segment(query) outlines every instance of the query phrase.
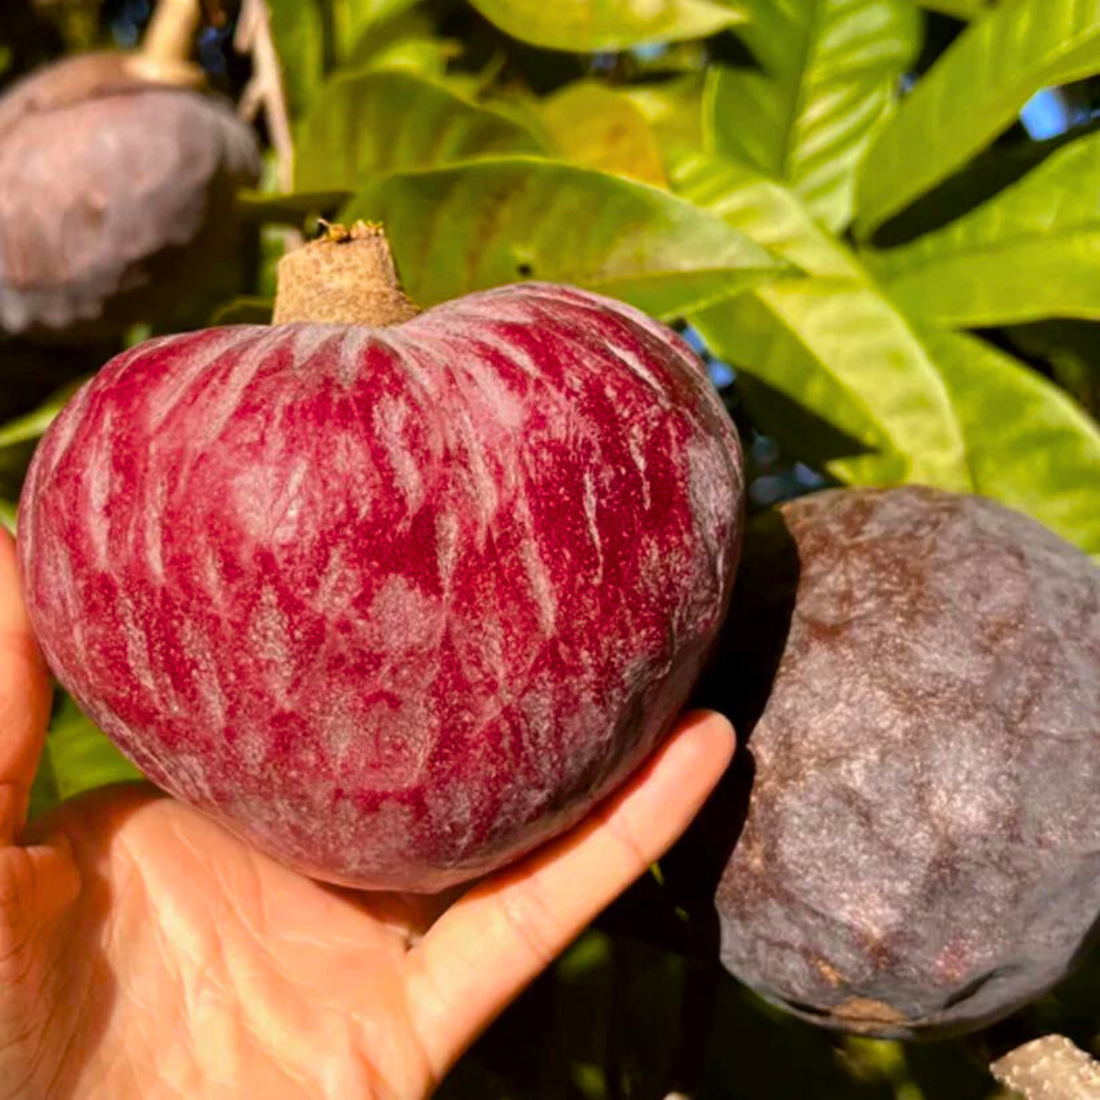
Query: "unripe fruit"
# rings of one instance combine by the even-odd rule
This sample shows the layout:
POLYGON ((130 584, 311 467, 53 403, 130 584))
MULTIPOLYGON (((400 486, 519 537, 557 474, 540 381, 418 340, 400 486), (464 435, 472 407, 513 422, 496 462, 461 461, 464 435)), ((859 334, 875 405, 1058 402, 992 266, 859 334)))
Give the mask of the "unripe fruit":
POLYGON ((110 362, 58 418, 37 452, 20 505, 20 546, 27 598, 36 631, 54 672, 92 717, 153 780, 291 865, 319 878, 364 887, 432 892, 495 868, 571 825, 643 760, 676 719, 724 614, 738 551, 742 495, 741 457, 732 425, 694 355, 672 332, 625 305, 571 288, 531 283, 474 294, 419 314, 396 289, 383 236, 364 226, 286 257, 282 274, 303 293, 281 285, 277 316, 292 323, 217 329, 147 342, 110 362), (372 288, 357 291, 356 270, 372 274, 372 288), (300 309, 329 323, 297 321, 300 309))
POLYGON ((814 1023, 880 1036, 933 1037, 983 1026, 1038 996, 1066 975, 1080 957, 1100 918, 1100 570, 1083 554, 1031 520, 985 499, 914 487, 889 490, 835 490, 781 506, 749 539, 716 674, 701 700, 730 714, 745 744, 736 764, 669 866, 672 880, 714 890, 726 969, 770 999, 814 1023))
POLYGON ((0 328, 15 336, 42 341, 87 341, 117 334, 136 321, 171 315, 181 298, 192 296, 196 277, 233 260, 241 242, 233 204, 236 189, 258 179, 259 156, 252 130, 236 119, 229 105, 208 94, 161 80, 138 55, 98 54, 62 60, 19 82, 0 99, 0 328))

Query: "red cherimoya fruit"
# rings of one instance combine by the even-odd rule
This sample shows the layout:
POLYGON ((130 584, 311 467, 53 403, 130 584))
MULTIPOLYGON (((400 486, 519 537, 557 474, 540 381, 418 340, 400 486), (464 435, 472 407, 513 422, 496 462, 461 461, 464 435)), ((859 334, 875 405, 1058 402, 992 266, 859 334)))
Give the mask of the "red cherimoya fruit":
POLYGON ((31 617, 52 669, 84 708, 152 780, 284 861, 318 878, 368 888, 434 891, 495 868, 571 825, 644 759, 676 719, 724 615, 739 547, 743 471, 735 431, 696 358, 675 334, 629 306, 569 287, 530 283, 478 293, 419 313, 397 289, 384 236, 362 224, 285 258, 274 326, 228 327, 150 341, 115 358, 74 399, 44 437, 26 481, 18 532, 31 617))
POLYGON ((176 58, 189 52, 196 1, 161 4, 148 44, 139 54, 105 53, 70 58, 44 68, 13 86, 0 100, 0 331, 39 342, 78 342, 115 336, 135 321, 170 317, 182 299, 194 299, 195 274, 234 265, 241 241, 234 193, 259 177, 259 153, 251 129, 236 118, 230 105, 194 87, 203 74, 176 58))

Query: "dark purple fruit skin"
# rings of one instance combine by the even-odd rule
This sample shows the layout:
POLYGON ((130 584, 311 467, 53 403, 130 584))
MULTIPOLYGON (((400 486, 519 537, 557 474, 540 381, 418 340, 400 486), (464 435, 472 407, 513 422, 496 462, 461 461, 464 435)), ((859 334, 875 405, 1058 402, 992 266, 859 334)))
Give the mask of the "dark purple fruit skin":
POLYGON ((728 713, 745 744, 727 777, 669 864, 671 879, 680 892, 713 898, 724 968, 773 1002, 815 1024, 882 1037, 935 1038, 983 1027, 1044 993, 1071 971, 1095 935, 1100 914, 1100 572, 1089 558, 1031 520, 982 498, 909 487, 889 490, 831 490, 786 504, 750 531, 719 659, 697 701, 728 713))
POLYGON ((191 89, 153 82, 135 74, 125 55, 95 54, 67 59, 36 72, 13 86, 0 100, 0 331, 40 342, 82 342, 116 335, 136 321, 170 318, 182 298, 193 298, 196 286, 236 259, 241 242, 234 204, 237 189, 258 179, 260 157, 252 131, 235 117, 229 103, 191 89))

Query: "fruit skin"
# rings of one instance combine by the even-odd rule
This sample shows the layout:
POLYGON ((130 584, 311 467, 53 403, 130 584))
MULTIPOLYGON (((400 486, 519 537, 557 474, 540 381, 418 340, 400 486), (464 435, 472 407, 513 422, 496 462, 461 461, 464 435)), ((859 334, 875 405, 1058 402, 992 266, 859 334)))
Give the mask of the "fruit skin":
POLYGON ((696 358, 676 335, 627 306, 562 286, 528 284, 470 295, 388 328, 305 324, 217 329, 147 342, 111 361, 55 421, 36 454, 21 501, 19 544, 29 612, 52 669, 85 710, 157 784, 211 813, 264 850, 318 878, 364 887, 432 892, 500 866, 575 822, 652 751, 683 705, 725 612, 738 552, 743 498, 741 457, 735 431, 696 358))
POLYGON ((1100 918, 1100 572, 1086 556, 1029 519, 984 499, 912 487, 889 490, 832 490, 794 501, 751 528, 719 660, 697 701, 727 712, 748 744, 670 864, 670 877, 683 894, 708 895, 716 909, 721 959, 727 970, 772 1001, 816 1024, 887 1037, 931 1039, 991 1023, 1055 985, 1076 963, 1100 918))
POLYGON ((170 316, 181 297, 194 294, 195 271, 208 273, 234 261, 241 244, 233 201, 238 188, 256 181, 261 164, 252 130, 237 120, 227 102, 191 89, 152 81, 135 73, 133 59, 121 54, 93 54, 60 61, 16 83, 0 100, 0 327, 14 336, 48 342, 83 342, 119 333, 134 322, 170 316))

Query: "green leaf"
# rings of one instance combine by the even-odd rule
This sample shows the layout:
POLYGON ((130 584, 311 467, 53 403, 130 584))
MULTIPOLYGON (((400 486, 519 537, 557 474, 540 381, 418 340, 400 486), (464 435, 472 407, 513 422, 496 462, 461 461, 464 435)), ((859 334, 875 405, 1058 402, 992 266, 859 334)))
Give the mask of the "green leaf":
POLYGON ((292 116, 297 117, 304 113, 322 85, 327 67, 325 29, 321 6, 316 0, 268 0, 271 31, 279 61, 289 109, 292 116))
POLYGON ((659 186, 667 186, 661 151, 652 128, 642 110, 627 97, 596 81, 584 80, 566 86, 543 103, 542 116, 557 151, 572 162, 659 186))
POLYGON ((0 449, 36 440, 41 437, 75 392, 87 381, 87 376, 72 381, 50 395, 44 403, 34 410, 0 427, 0 449))
POLYGON ((1029 514, 1094 555, 1100 553, 1100 428, 1065 393, 1013 358, 977 340, 912 323, 860 268, 859 261, 815 225, 791 192, 746 170, 697 156, 683 160, 672 174, 673 186, 816 276, 807 280, 780 281, 698 312, 692 318, 715 354, 735 365, 749 412, 780 440, 788 454, 812 462, 844 482, 884 484, 911 481, 980 492, 1029 514))
POLYGON ((1062 147, 1031 172, 970 213, 906 246, 870 256, 870 261, 900 305, 937 323, 950 326, 995 326, 1052 317, 1100 318, 1100 296, 1096 281, 1096 257, 1100 247, 1100 210, 1095 199, 1100 191, 1100 133, 1093 133, 1062 147))
MULTIPOLYGON (((443 37, 437 33, 436 20, 413 4, 403 0, 399 6, 387 14, 374 18, 357 37, 347 34, 342 35, 342 44, 350 44, 350 49, 341 49, 340 66, 346 71, 380 70, 397 68, 430 77, 443 78, 449 61, 463 53, 462 43, 456 39, 443 37)), ((348 3, 358 3, 358 0, 344 0, 348 3)), ((368 8, 378 6, 367 3, 368 8)))
POLYGON ((59 693, 32 795, 32 814, 44 812, 60 801, 68 799, 84 791, 114 783, 142 779, 141 774, 119 751, 113 744, 81 711, 75 702, 66 693, 59 693))
POLYGON ((324 0, 331 5, 334 29, 337 41, 336 51, 338 63, 343 64, 356 53, 361 42, 382 23, 395 19, 417 4, 420 0, 324 0))
POLYGON ((649 123, 666 157, 702 150, 703 143, 702 112, 702 99, 704 87, 704 74, 700 71, 682 75, 657 83, 627 85, 620 88, 619 93, 637 106, 649 123))
POLYGON ((414 299, 427 306, 477 290, 529 278, 572 284, 625 300, 657 316, 668 318, 771 279, 786 270, 784 263, 717 218, 662 190, 592 170, 535 158, 514 157, 485 160, 445 169, 392 176, 354 198, 343 217, 383 221, 392 242, 406 288, 414 299))
POLYGON ((298 132, 296 182, 298 189, 321 191, 346 187, 353 190, 365 186, 378 176, 395 171, 429 167, 492 153, 540 151, 540 143, 531 131, 504 113, 468 102, 439 83, 401 71, 367 72, 339 76, 329 83, 319 97, 298 132))
POLYGON ((1014 358, 969 335, 926 329, 922 333, 945 381, 966 439, 967 460, 977 491, 1028 514, 1100 560, 1100 427, 1063 392, 1014 358))
POLYGON ((522 41, 546 48, 579 52, 624 50, 645 43, 675 41, 705 37, 743 19, 743 13, 725 0, 645 0, 571 0, 551 4, 544 0, 470 0, 472 6, 504 32, 522 41))
POLYGON ((813 275, 813 279, 779 281, 696 313, 691 318, 716 354, 736 366, 750 411, 792 453, 846 482, 884 484, 913 480, 959 489, 968 485, 959 426, 933 361, 905 318, 868 278, 858 261, 840 243, 819 228, 793 192, 747 168, 702 155, 683 159, 671 175, 675 189, 813 275))
POLYGON ((982 16, 992 8, 996 0, 919 0, 920 6, 929 10, 952 16, 961 20, 968 21, 982 16))
POLYGON ((791 186, 817 218, 836 231, 852 220, 856 171, 874 133, 895 102, 900 76, 914 60, 920 43, 920 18, 909 0, 745 0, 751 22, 738 31, 757 59, 760 70, 715 66, 709 75, 704 110, 710 149, 743 162, 791 186))
POLYGON ((219 326, 239 324, 257 324, 262 325, 271 324, 274 305, 274 299, 256 296, 241 296, 223 303, 215 310, 210 319, 210 326, 219 326))
POLYGON ((369 68, 376 71, 389 70, 407 71, 422 76, 443 80, 449 61, 461 53, 461 46, 454 41, 427 36, 408 35, 383 44, 369 51, 363 64, 354 67, 369 68))
POLYGON ((290 193, 269 193, 251 190, 241 190, 237 196, 237 205, 243 217, 251 223, 288 225, 300 227, 310 218, 334 215, 348 200, 353 192, 347 189, 313 192, 298 191, 290 193))
POLYGON ((1055 381, 1096 418, 1100 418, 1100 323, 1071 320, 1052 320, 1011 327, 1005 331, 1008 337, 1025 355, 1039 358, 1048 364, 1055 381))
POLYGON ((791 454, 820 465, 840 481, 861 484, 895 484, 911 480, 956 489, 969 488, 960 429, 943 383, 928 352, 903 317, 874 287, 849 280, 815 278, 776 284, 694 314, 691 319, 716 355, 738 367, 739 375, 762 384, 756 395, 770 430, 777 430, 781 441, 794 445, 791 454), (789 413, 798 414, 789 436, 781 420, 789 413))
POLYGON ((17 510, 18 506, 16 502, 0 499, 0 522, 13 536, 16 534, 17 518, 17 510))
POLYGON ((857 192, 857 222, 862 236, 866 235, 946 177, 1013 123, 1021 107, 1043 87, 1077 80, 1100 71, 1100 0, 1006 0, 986 17, 971 25, 920 82, 877 136, 861 167, 857 192))
POLYGON ((690 153, 676 158, 670 168, 670 180, 676 193, 711 212, 771 251, 814 275, 842 278, 863 279, 866 272, 832 234, 821 228, 801 201, 787 188, 745 165, 709 154, 690 153))
POLYGON ((267 0, 272 32, 291 115, 296 119, 303 117, 311 107, 330 71, 368 53, 376 37, 392 46, 391 29, 402 22, 400 17, 416 4, 417 0, 267 0))
POLYGON ((989 201, 1020 180, 1065 146, 1091 133, 1100 132, 1100 125, 1093 123, 1086 126, 1075 127, 1069 132, 1050 139, 1000 143, 978 154, 957 172, 895 216, 874 235, 874 247, 883 251, 909 244, 925 234, 937 231, 989 201))
POLYGON ((44 750, 39 762, 31 787, 28 810, 28 819, 33 820, 57 806, 61 800, 56 776, 53 768, 52 759, 49 752, 44 750))

